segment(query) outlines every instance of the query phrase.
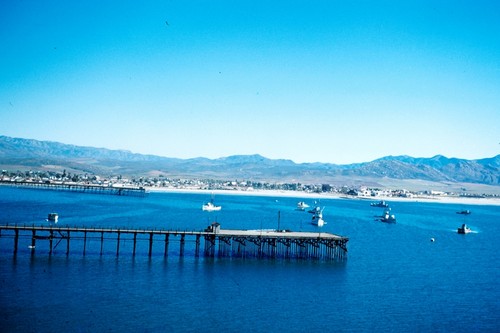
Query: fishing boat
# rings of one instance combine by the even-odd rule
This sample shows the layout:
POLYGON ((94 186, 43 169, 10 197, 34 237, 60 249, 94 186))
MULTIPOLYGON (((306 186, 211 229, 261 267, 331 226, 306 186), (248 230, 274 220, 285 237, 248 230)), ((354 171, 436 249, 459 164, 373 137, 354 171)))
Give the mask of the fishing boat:
POLYGON ((471 214, 471 211, 469 210, 461 210, 463 211, 458 211, 457 214, 467 215, 471 214))
POLYGON ((467 234, 471 232, 472 231, 466 224, 462 224, 462 226, 457 229, 458 234, 467 234))
POLYGON ((396 223, 396 218, 394 214, 390 214, 390 209, 388 209, 384 211, 384 213, 381 218, 381 221, 387 223, 396 223))
POLYGON ((214 204, 214 198, 212 194, 211 200, 205 204, 202 205, 202 210, 205 211, 220 211, 222 207, 214 204))
POLYGON ((386 208, 390 206, 386 203, 386 202, 382 200, 383 201, 376 202, 369 204, 373 207, 379 207, 386 208))
POLYGON ((48 216, 47 220, 50 222, 57 223, 58 221, 58 214, 56 213, 49 213, 48 216))
POLYGON ((301 201, 297 203, 297 208, 296 208, 297 210, 304 211, 305 209, 310 207, 309 205, 302 201, 301 201))
POLYGON ((308 212, 313 214, 311 223, 316 226, 321 227, 326 223, 323 219, 323 212, 324 208, 322 209, 318 206, 315 207, 315 208, 309 211, 308 212))

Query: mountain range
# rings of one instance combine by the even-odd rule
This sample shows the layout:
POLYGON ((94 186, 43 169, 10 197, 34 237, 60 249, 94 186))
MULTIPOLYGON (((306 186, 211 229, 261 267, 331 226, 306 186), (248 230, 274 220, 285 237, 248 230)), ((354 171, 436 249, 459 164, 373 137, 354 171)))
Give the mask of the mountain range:
POLYGON ((496 186, 500 185, 500 154, 494 157, 474 160, 451 158, 439 155, 429 158, 417 158, 409 156, 388 156, 370 162, 342 165, 326 163, 297 163, 284 159, 269 159, 260 155, 238 155, 214 159, 202 158, 183 159, 133 153, 129 151, 77 146, 55 142, 0 136, 0 168, 7 170, 67 170, 74 173, 87 173, 105 176, 113 175, 134 176, 162 176, 174 178, 216 179, 231 180, 235 179, 259 181, 346 184, 360 183, 376 185, 381 179, 398 180, 416 180, 434 182, 487 184, 496 186))

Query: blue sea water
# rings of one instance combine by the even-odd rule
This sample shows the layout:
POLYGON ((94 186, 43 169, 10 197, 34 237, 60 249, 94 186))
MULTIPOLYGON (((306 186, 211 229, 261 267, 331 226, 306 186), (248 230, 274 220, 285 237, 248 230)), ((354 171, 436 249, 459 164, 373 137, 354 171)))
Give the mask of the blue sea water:
MULTIPOLYGON (((162 241, 155 242, 152 257, 147 256, 147 241, 139 243, 136 257, 131 255, 133 243, 124 238, 120 245, 120 256, 116 255, 116 240, 106 239, 104 254, 100 256, 97 241, 89 241, 87 252, 83 257, 81 244, 72 241, 70 254, 66 255, 65 245, 59 245, 49 257, 47 241, 38 240, 34 254, 28 247, 31 239, 20 239, 19 253, 13 256, 13 239, 3 232, 0 238, 0 332, 187 332, 244 331, 337 332, 500 332, 500 206, 475 206, 429 203, 390 202, 398 224, 386 224, 375 220, 382 212, 364 200, 321 199, 326 224, 320 231, 349 236, 347 260, 343 262, 212 258, 195 257, 190 243, 184 256, 179 256, 179 242, 171 239, 168 258, 164 258, 162 241), (465 222, 476 232, 460 236, 455 229, 465 222), (473 214, 464 217, 455 212, 469 208, 473 214)), ((201 205, 210 198, 205 194, 151 193, 144 197, 129 197, 0 187, 0 224, 45 224, 48 212, 59 212, 59 226, 116 227, 201 230, 216 219, 224 229, 246 229, 277 228, 279 211, 281 229, 320 232, 310 222, 310 214, 293 210, 300 198, 216 195, 216 203, 223 206, 222 211, 209 213, 201 211, 201 205)))

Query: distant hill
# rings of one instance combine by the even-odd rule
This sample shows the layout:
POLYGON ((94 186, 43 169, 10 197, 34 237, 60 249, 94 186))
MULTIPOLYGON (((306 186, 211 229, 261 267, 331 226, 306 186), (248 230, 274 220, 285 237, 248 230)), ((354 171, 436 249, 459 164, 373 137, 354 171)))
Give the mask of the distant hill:
POLYGON ((0 136, 0 168, 10 170, 59 170, 66 169, 70 172, 95 174, 99 175, 148 176, 163 176, 175 178, 220 179, 234 179, 259 181, 290 182, 347 183, 354 180, 368 184, 381 179, 420 180, 435 182, 478 183, 476 184, 500 185, 500 155, 490 158, 471 160, 449 158, 439 155, 429 158, 418 158, 407 156, 388 156, 370 162, 344 165, 324 163, 305 163, 297 164, 290 160, 280 159, 269 159, 259 155, 239 155, 213 159, 204 158, 182 159, 138 154, 128 151, 76 146, 53 142, 0 136))

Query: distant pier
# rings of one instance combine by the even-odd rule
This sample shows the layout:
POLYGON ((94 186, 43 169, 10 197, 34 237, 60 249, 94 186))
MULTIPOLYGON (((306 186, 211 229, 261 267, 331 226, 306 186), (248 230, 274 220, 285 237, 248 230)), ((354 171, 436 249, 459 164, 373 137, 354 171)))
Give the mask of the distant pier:
POLYGON ((123 250, 123 244, 126 239, 132 255, 136 255, 139 243, 147 243, 147 256, 152 256, 154 242, 161 242, 165 258, 169 254, 170 240, 177 240, 179 244, 179 255, 184 257, 186 242, 194 243, 194 255, 209 257, 260 258, 344 260, 347 255, 347 246, 348 238, 328 233, 296 232, 281 230, 228 230, 220 229, 219 223, 214 223, 202 231, 155 230, 139 229, 101 228, 44 226, 12 225, 0 225, 0 238, 12 238, 12 242, 14 255, 18 254, 20 241, 29 248, 32 253, 46 253, 52 255, 61 242, 65 249, 65 254, 76 253, 87 255, 89 243, 93 244, 92 251, 97 252, 102 256, 105 243, 114 242, 117 257, 123 250), (73 240, 77 249, 71 248, 73 240), (203 250, 201 247, 203 237, 203 250))
POLYGON ((60 190, 67 191, 87 193, 103 194, 135 196, 143 196, 146 194, 146 190, 142 187, 124 186, 108 186, 93 184, 85 184, 66 182, 58 182, 14 181, 0 181, 0 185, 5 185, 19 187, 24 187, 40 189, 60 190))

